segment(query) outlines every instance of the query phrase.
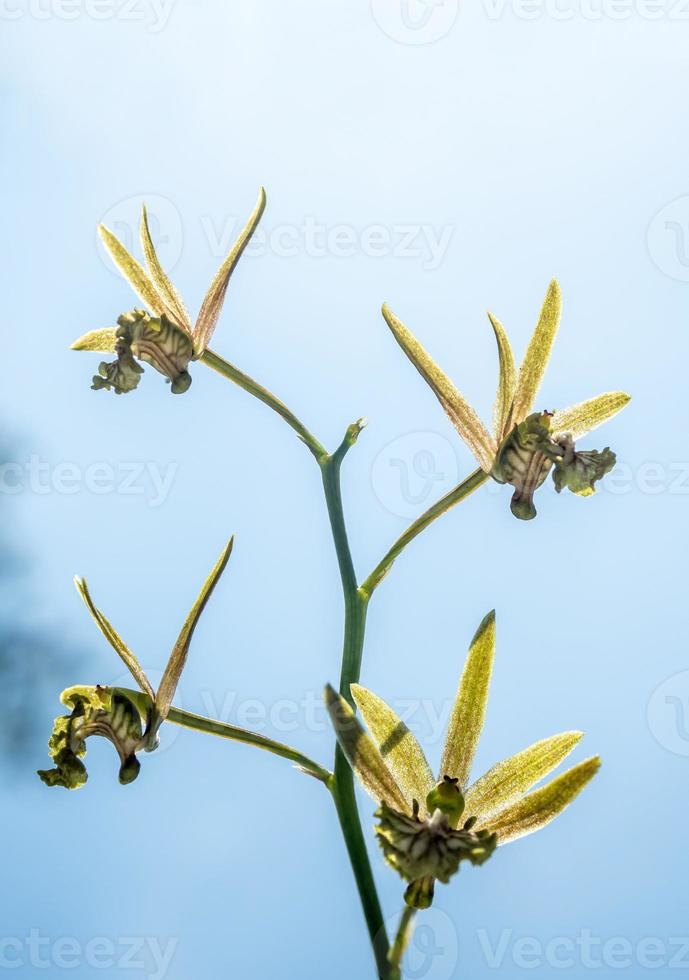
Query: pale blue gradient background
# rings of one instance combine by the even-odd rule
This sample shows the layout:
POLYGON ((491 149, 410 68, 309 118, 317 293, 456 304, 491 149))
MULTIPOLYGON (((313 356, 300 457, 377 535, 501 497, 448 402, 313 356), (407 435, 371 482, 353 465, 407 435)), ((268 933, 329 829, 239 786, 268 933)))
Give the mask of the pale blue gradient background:
MULTIPOLYGON (((330 448, 360 414, 371 422, 345 464, 344 489, 357 569, 366 574, 406 523, 395 511, 395 473, 381 494, 371 480, 374 462, 391 441, 415 432, 435 433, 457 449, 457 477, 474 467, 436 402, 391 340, 378 311, 389 301, 487 417, 495 390, 496 354, 484 310, 500 315, 521 354, 550 277, 559 276, 565 299, 563 326, 542 395, 543 405, 563 405, 618 386, 635 394, 631 407, 588 444, 614 446, 636 481, 589 501, 543 491, 538 520, 526 526, 510 518, 507 491, 478 493, 409 548, 373 601, 362 681, 388 699, 428 699, 438 710, 453 693, 468 640, 486 610, 499 609, 496 675, 477 769, 557 730, 582 727, 588 734, 575 759, 600 751, 605 768, 578 804, 547 830, 509 848, 438 893, 434 922, 441 953, 424 973, 416 950, 414 977, 547 976, 553 966, 522 971, 508 953, 500 969, 489 967, 476 930, 541 940, 578 936, 673 939, 687 934, 687 758, 659 745, 646 724, 648 701, 662 680, 688 667, 686 582, 689 500, 667 478, 654 493, 638 488, 639 467, 651 461, 667 469, 687 461, 687 284, 660 272, 647 252, 646 229, 659 208, 689 192, 688 138, 684 107, 689 23, 675 18, 613 20, 496 17, 466 4, 451 30, 431 45, 401 45, 379 29, 366 2, 176 2, 162 31, 149 30, 156 15, 140 0, 142 20, 34 15, 8 1, 2 21, 2 253, 4 312, 3 422, 49 464, 138 461, 178 465, 166 503, 152 508, 144 495, 23 492, 0 503, 32 558, 39 615, 89 653, 61 682, 113 682, 122 673, 73 593, 71 575, 86 574, 98 601, 151 670, 161 668, 193 596, 228 534, 237 533, 236 554, 196 636, 182 692, 184 706, 238 720, 237 704, 302 699, 338 674, 342 603, 317 472, 308 453, 278 417, 198 365, 189 395, 174 399, 150 369, 137 393, 124 398, 88 390, 98 357, 68 353, 69 341, 135 304, 129 289, 104 264, 95 243, 95 222, 125 198, 161 195, 180 216, 183 232, 174 278, 195 310, 220 259, 203 228, 248 215, 261 182, 268 188, 267 231, 311 216, 323 225, 451 225, 452 239, 439 268, 429 270, 422 256, 246 256, 233 280, 214 347, 281 395, 330 448)), ((127 789, 117 786, 111 746, 90 746, 90 783, 78 795, 44 789, 35 776, 57 704, 55 697, 32 757, 3 772, 2 811, 5 847, 0 918, 2 937, 126 937, 178 938, 167 979, 371 977, 369 948, 333 809, 320 786, 259 752, 182 732, 127 789)), ((293 726, 261 726, 327 762, 332 735, 300 714, 293 726)), ((147 969, 32 967, 25 948, 17 975, 151 976, 147 969)), ((401 885, 372 852, 387 915, 397 916, 401 885)), ((646 975, 634 955, 630 966, 598 968, 598 977, 646 975)), ((578 954, 568 976, 589 975, 578 954)), ((437 763, 441 745, 428 737, 428 754, 437 763)))

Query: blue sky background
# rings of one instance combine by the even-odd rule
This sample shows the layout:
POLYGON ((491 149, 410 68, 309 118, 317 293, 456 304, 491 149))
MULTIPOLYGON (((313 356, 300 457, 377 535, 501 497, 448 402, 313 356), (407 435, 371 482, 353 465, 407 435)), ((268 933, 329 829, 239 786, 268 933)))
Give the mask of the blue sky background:
MULTIPOLYGON (((509 515, 507 488, 487 487, 410 546, 373 600, 362 681, 397 706, 416 704, 412 722, 435 765, 440 757, 438 713, 447 712, 471 634, 488 608, 498 610, 497 668, 476 772, 541 737, 573 727, 588 733, 575 759, 600 752, 605 765, 590 790, 557 822, 442 889, 410 956, 409 978, 551 975, 635 976, 689 970, 686 909, 689 704, 686 583, 689 476, 686 391, 689 183, 683 102, 689 15, 678 2, 516 3, 404 8, 398 3, 173 2, 169 5, 3 0, 1 77, 4 309, 3 433, 16 442, 0 505, 32 575, 27 613, 56 637, 55 699, 44 703, 29 755, 3 765, 2 812, 7 853, 0 896, 3 968, 20 975, 126 976, 311 980, 372 975, 367 941, 334 812, 320 786, 257 751, 170 729, 133 786, 118 787, 111 745, 89 745, 90 782, 79 794, 46 790, 36 777, 63 685, 123 682, 122 673, 72 591, 71 576, 85 574, 99 603, 152 672, 161 669, 195 593, 230 532, 238 536, 231 564, 201 623, 181 689, 182 705, 264 731, 329 762, 334 742, 317 705, 323 683, 338 676, 342 602, 317 471, 308 453, 277 416, 199 365, 189 394, 175 399, 152 369, 127 398, 88 390, 98 356, 70 354, 68 344, 85 330, 110 324, 135 301, 96 245, 95 226, 104 216, 126 238, 141 199, 149 200, 161 253, 194 311, 261 183, 268 188, 264 243, 240 262, 214 342, 214 348, 279 394, 330 448, 361 414, 371 422, 344 466, 346 508, 357 569, 365 576, 409 520, 475 465, 434 399, 391 340, 378 309, 386 299, 487 418, 495 390, 496 356, 485 310, 500 316, 521 355, 551 276, 559 277, 565 299, 562 327, 540 402, 560 407, 612 388, 629 390, 635 401, 587 445, 613 445, 621 465, 594 500, 542 491, 537 521, 523 525, 509 515), (161 496, 151 474, 172 481, 161 496), (58 648, 77 650, 68 669, 58 648), (161 968, 152 950, 172 955, 161 968)), ((397 917, 402 890, 372 848, 386 914, 397 917)))

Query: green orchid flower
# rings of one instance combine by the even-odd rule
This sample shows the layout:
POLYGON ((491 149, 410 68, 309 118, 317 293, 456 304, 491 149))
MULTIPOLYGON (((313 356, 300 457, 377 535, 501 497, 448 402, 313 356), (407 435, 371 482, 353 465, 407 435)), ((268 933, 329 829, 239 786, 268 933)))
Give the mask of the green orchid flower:
POLYGON ((510 483, 515 489, 510 508, 516 517, 527 520, 537 516, 532 497, 552 469, 557 491, 565 487, 585 497, 595 491, 595 484, 615 465, 615 456, 608 447, 601 452, 576 452, 575 442, 618 413, 631 399, 622 391, 607 392, 561 411, 533 413, 532 409, 545 372, 560 321, 561 296, 558 284, 553 280, 550 285, 535 329, 518 372, 509 340, 502 324, 492 314, 488 315, 497 343, 499 362, 499 380, 494 407, 492 433, 488 430, 472 407, 402 322, 384 305, 383 316, 400 346, 433 391, 461 437, 472 451, 483 471, 501 483, 510 483))
POLYGON ((134 390, 138 385, 143 369, 137 361, 144 361, 164 375, 174 394, 188 391, 192 381, 188 369, 190 362, 202 356, 209 344, 219 318, 232 272, 253 234, 265 209, 266 199, 265 190, 261 188, 257 203, 248 221, 213 279, 194 324, 183 301, 163 269, 152 241, 145 205, 142 210, 140 233, 147 269, 134 259, 115 236, 103 225, 99 225, 99 234, 118 268, 148 309, 136 309, 119 316, 117 328, 106 328, 88 332, 71 345, 74 350, 114 353, 118 356, 114 362, 101 361, 92 385, 95 390, 106 389, 121 394, 134 390))
POLYGON ((329 685, 324 697, 340 745, 362 786, 378 804, 376 834, 386 861, 408 884, 404 900, 412 908, 426 908, 432 903, 435 880, 446 884, 458 871, 463 860, 477 866, 490 858, 496 848, 545 827, 568 806, 601 767, 599 757, 588 758, 536 790, 532 788, 561 764, 583 737, 580 731, 567 731, 538 742, 498 764, 473 783, 469 778, 484 721, 495 652, 495 615, 491 612, 482 622, 471 643, 448 726, 439 772, 435 777, 415 736, 384 701, 361 685, 351 685, 351 695, 368 728, 368 734, 358 720, 351 705, 329 685))
POLYGON ((137 658, 92 600, 87 584, 82 578, 75 578, 75 585, 102 634, 124 663, 136 681, 141 692, 97 686, 78 686, 69 688, 62 693, 61 702, 70 709, 70 714, 56 718, 49 744, 49 751, 55 767, 50 770, 41 770, 37 773, 46 785, 77 789, 87 782, 87 771, 82 759, 86 751, 86 738, 95 735, 105 737, 115 746, 120 759, 119 782, 126 785, 138 777, 140 766, 136 753, 142 751, 150 752, 157 748, 159 729, 170 713, 175 692, 187 660, 191 639, 202 612, 229 560, 233 544, 232 538, 226 546, 205 582, 187 617, 171 653, 157 691, 153 687, 137 658))

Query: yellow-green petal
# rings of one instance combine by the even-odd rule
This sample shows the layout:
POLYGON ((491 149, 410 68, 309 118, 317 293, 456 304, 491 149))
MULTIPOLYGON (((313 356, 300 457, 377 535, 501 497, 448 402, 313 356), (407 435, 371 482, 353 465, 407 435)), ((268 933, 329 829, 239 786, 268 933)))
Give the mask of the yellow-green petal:
POLYGON ((373 740, 365 731, 347 701, 328 684, 324 693, 325 701, 340 747, 364 789, 379 803, 384 801, 390 806, 404 813, 409 813, 409 808, 404 796, 373 740))
POLYGON ((576 441, 613 417, 626 406, 632 397, 621 391, 603 393, 586 401, 579 403, 561 411, 556 411, 551 420, 551 430, 555 436, 562 433, 569 433, 574 441, 576 441))
POLYGON ((104 615, 95 605, 92 599, 85 580, 77 576, 74 580, 75 586, 100 630, 106 639, 124 663, 143 692, 153 700, 154 694, 152 686, 134 653, 130 650, 104 615))
POLYGON ((196 356, 200 356, 208 346, 218 321, 231 275, 240 257, 250 240, 260 220, 266 205, 266 196, 265 189, 261 187, 256 205, 245 226, 215 276, 201 306, 193 332, 193 337, 196 356))
POLYGON ((493 610, 482 621, 472 641, 466 661, 450 719, 438 778, 442 779, 445 775, 458 779, 462 790, 466 786, 483 726, 495 652, 495 614, 493 610))
POLYGON ((173 700, 174 694, 186 662, 191 641, 195 628, 206 605, 228 562, 232 550, 234 538, 231 538, 218 559, 203 586, 184 624, 170 656, 158 689, 155 699, 157 713, 160 720, 165 720, 173 700))
POLYGON ((543 304, 536 327, 530 341, 520 368, 513 407, 512 424, 517 424, 525 419, 531 410, 545 372, 559 324, 561 312, 561 294, 557 281, 553 280, 550 285, 543 304))
POLYGON ((86 333, 71 344, 71 350, 114 353, 116 348, 117 339, 116 335, 117 331, 116 327, 94 330, 86 333))
POLYGON ((173 315, 163 300, 149 276, 142 267, 128 252, 112 232, 103 225, 99 225, 98 229, 100 236, 114 261, 132 288, 150 310, 158 316, 167 315, 174 319, 173 315))
POLYGON ((406 798, 409 809, 416 799, 422 810, 427 796, 436 783, 419 742, 414 735, 394 711, 380 698, 372 692, 357 684, 353 684, 350 689, 355 702, 386 764, 406 798))
POLYGON ((191 334, 192 329, 191 320, 184 303, 164 270, 158 258, 149 228, 145 204, 142 208, 140 231, 141 241, 148 268, 155 287, 167 306, 177 324, 191 334))
POLYGON ((469 816, 478 816, 480 821, 484 822, 516 801, 533 786, 557 767, 571 752, 582 738, 583 732, 572 731, 561 733, 540 741, 494 766, 467 790, 465 812, 469 816))
POLYGON ((384 303, 382 310, 385 320, 401 348, 431 388, 463 440, 471 450, 485 472, 490 471, 497 449, 497 445, 472 407, 399 318, 384 303))
POLYGON ((486 821, 485 828, 498 834, 498 844, 501 845, 542 829, 563 811, 576 797, 599 770, 602 761, 598 756, 586 760, 557 777, 542 788, 534 791, 512 806, 498 814, 494 819, 486 821))
POLYGON ((493 431, 498 444, 503 440, 511 426, 512 407, 516 386, 516 372, 514 358, 509 339, 502 323, 488 311, 488 316, 494 332, 498 349, 499 363, 499 380, 493 414, 493 431))

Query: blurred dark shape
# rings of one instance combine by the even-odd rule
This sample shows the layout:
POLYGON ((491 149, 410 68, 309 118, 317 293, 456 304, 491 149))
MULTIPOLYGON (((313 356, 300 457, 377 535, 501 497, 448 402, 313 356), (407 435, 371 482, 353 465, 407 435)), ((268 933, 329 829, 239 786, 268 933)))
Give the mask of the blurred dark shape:
MULTIPOLYGON (((65 648, 59 626, 51 631, 49 622, 36 615, 36 600, 32 595, 28 557, 20 552, 9 531, 16 523, 12 494, 0 493, 0 654, 0 753, 9 759, 19 760, 45 737, 44 725, 46 705, 51 702, 57 703, 60 680, 72 658, 65 648)), ((13 456, 5 443, 0 445, 0 467, 13 456)))

